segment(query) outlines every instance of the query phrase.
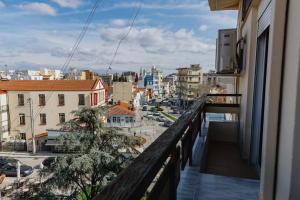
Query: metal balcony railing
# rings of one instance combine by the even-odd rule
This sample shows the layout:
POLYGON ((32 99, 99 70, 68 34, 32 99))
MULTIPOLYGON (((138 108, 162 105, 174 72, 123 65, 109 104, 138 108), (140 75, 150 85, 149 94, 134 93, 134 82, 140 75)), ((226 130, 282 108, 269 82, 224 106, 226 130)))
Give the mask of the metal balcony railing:
MULTIPOLYGON (((205 116, 206 106, 210 104, 212 99, 217 98, 230 98, 228 97, 240 98, 241 95, 231 94, 206 94, 197 99, 191 107, 181 115, 179 119, 161 135, 142 153, 136 158, 132 164, 125 169, 109 184, 105 187, 103 191, 96 196, 95 199, 126 200, 138 200, 145 196, 149 199, 176 199, 176 193, 178 184, 180 180, 180 174, 188 162, 191 164, 192 162, 193 153, 192 149, 198 135, 201 135, 201 125, 205 116)), ((237 105, 226 101, 222 101, 222 105, 237 105)))

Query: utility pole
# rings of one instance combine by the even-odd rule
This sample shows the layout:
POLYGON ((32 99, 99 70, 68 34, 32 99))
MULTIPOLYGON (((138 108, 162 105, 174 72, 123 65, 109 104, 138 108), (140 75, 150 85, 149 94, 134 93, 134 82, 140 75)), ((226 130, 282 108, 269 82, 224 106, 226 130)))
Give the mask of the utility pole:
POLYGON ((30 116, 31 126, 32 142, 32 153, 35 154, 36 152, 36 145, 35 141, 34 126, 33 111, 32 103, 32 99, 30 98, 28 98, 28 101, 30 109, 30 116))

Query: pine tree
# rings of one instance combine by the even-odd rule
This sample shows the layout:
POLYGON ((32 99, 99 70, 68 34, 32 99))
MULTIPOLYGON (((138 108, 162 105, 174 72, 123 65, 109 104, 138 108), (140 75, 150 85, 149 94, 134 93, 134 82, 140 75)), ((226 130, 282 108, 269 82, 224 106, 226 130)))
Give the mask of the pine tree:
POLYGON ((75 118, 64 124, 62 130, 68 132, 61 137, 60 141, 67 151, 73 151, 75 153, 60 157, 59 156, 50 168, 43 170, 44 174, 47 175, 51 174, 51 178, 48 179, 41 195, 50 194, 53 196, 53 191, 57 191, 58 188, 61 191, 68 191, 69 196, 88 200, 96 196, 111 179, 112 179, 137 156, 137 152, 134 147, 137 145, 137 141, 132 137, 119 133, 118 134, 118 129, 105 127, 99 117, 103 117, 105 115, 106 109, 98 108, 84 108, 73 113, 75 118))

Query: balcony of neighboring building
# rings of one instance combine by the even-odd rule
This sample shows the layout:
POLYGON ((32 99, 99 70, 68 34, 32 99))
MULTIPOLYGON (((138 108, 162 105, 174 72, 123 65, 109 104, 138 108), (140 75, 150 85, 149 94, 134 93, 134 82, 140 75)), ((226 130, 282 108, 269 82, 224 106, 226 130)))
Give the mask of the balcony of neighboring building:
POLYGON ((239 123, 240 103, 241 95, 235 94, 230 95, 224 94, 211 94, 201 96, 182 116, 155 141, 128 167, 113 181, 102 191, 96 199, 139 199, 144 196, 148 199, 244 199, 256 199, 259 189, 259 181, 255 169, 242 159, 240 151, 239 134, 239 123))

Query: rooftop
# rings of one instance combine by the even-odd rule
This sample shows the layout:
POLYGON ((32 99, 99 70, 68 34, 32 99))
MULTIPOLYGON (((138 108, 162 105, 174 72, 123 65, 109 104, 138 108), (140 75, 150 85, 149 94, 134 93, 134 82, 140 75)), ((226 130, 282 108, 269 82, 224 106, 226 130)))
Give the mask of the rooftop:
POLYGON ((119 104, 115 105, 109 109, 108 115, 110 116, 115 115, 122 115, 135 116, 135 112, 131 110, 131 106, 129 104, 124 102, 120 102, 119 104))
POLYGON ((97 80, 10 80, 0 81, 0 88, 1 90, 12 91, 87 91, 94 90, 99 82, 100 81, 102 80, 99 79, 97 80))

